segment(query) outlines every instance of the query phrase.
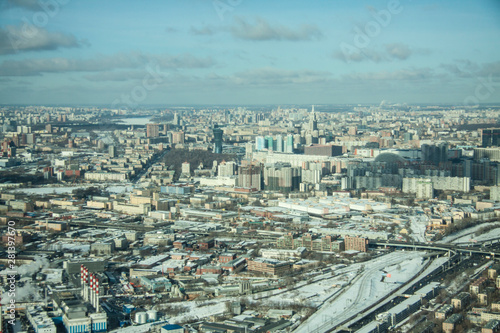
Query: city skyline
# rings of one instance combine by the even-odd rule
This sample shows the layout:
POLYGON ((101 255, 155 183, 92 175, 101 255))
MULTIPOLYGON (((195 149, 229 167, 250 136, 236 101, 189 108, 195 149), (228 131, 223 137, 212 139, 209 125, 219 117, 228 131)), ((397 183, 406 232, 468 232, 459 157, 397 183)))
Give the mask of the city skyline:
POLYGON ((421 1, 365 1, 355 4, 338 1, 321 1, 306 4, 296 1, 281 2, 206 0, 193 1, 191 6, 173 1, 140 3, 129 1, 99 3, 95 2, 9 0, 0 4, 0 99, 3 104, 70 104, 99 105, 106 107, 134 108, 146 105, 213 104, 272 104, 443 103, 461 106, 500 102, 498 82, 500 65, 498 45, 494 42, 500 35, 500 4, 492 0, 468 3, 421 1))

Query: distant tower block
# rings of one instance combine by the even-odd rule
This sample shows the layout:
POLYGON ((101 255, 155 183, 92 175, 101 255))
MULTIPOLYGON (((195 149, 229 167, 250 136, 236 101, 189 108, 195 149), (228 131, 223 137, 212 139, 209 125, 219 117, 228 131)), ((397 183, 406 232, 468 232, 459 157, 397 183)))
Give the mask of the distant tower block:
POLYGON ((315 131, 318 130, 317 123, 317 119, 314 107, 314 105, 313 104, 311 114, 309 126, 311 131, 315 131))
POLYGON ((113 158, 117 157, 116 156, 116 147, 112 145, 111 144, 108 148, 108 152, 110 157, 113 158))
POLYGON ((248 280, 241 280, 239 284, 239 294, 242 295, 248 295, 252 293, 252 289, 251 282, 248 280))
POLYGON ((158 137, 159 135, 159 124, 155 124, 149 123, 151 124, 147 124, 146 131, 147 137, 158 137))
POLYGON ((190 163, 188 163, 187 161, 182 164, 182 168, 181 171, 182 175, 186 176, 190 176, 191 175, 190 168, 190 163))
POLYGON ((214 147, 213 152, 217 154, 221 154, 222 152, 223 131, 222 129, 217 126, 219 125, 215 125, 213 130, 214 140, 214 147))

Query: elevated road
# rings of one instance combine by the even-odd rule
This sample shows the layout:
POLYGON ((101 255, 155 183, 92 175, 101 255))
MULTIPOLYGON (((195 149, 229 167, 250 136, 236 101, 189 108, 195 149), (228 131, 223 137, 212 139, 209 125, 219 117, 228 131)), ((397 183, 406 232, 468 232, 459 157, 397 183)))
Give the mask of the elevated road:
POLYGON ((372 246, 390 247, 403 248, 407 248, 415 250, 426 250, 441 251, 458 253, 467 254, 474 254, 490 256, 500 256, 500 253, 498 253, 481 249, 477 249, 465 248, 458 246, 450 244, 449 245, 443 244, 414 243, 400 242, 383 242, 375 241, 368 244, 372 246))

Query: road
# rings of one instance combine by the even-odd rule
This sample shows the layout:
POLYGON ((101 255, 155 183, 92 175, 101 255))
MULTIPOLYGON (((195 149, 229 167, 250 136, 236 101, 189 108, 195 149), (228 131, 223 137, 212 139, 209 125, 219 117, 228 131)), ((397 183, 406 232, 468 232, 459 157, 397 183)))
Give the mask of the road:
POLYGON ((135 184, 140 181, 142 177, 146 174, 153 165, 159 161, 161 161, 169 151, 167 148, 160 153, 156 154, 152 157, 150 162, 146 164, 146 166, 136 175, 131 180, 132 183, 135 184))

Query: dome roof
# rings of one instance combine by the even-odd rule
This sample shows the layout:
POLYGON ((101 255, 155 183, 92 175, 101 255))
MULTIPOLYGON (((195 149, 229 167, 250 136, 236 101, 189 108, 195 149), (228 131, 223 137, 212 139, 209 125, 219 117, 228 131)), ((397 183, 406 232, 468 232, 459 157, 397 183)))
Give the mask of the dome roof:
POLYGON ((393 153, 381 153, 383 154, 379 154, 375 159, 375 162, 398 163, 407 163, 409 162, 402 157, 393 153))

